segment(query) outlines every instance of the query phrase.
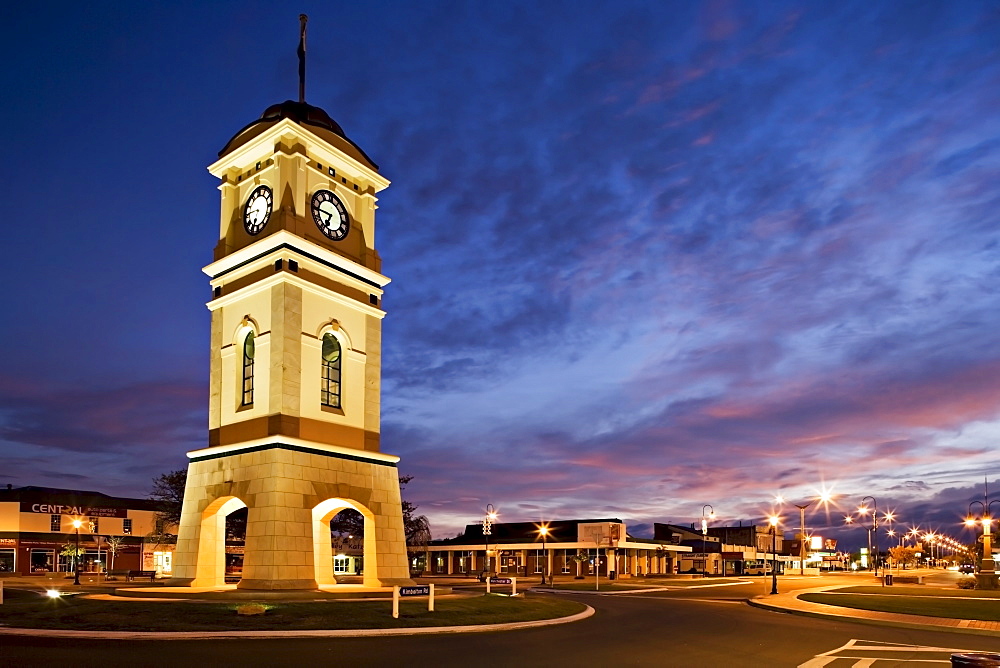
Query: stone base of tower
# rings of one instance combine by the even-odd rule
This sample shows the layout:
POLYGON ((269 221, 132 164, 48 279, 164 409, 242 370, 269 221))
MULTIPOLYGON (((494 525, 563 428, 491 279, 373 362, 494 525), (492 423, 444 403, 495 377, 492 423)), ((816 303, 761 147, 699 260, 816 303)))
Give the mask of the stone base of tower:
POLYGON ((339 512, 350 507, 364 516, 364 585, 371 588, 410 583, 397 470, 397 457, 289 439, 205 449, 189 453, 190 461, 177 544, 174 554, 174 577, 167 584, 171 586, 213 587, 225 585, 225 517, 235 510, 248 506, 242 579, 237 588, 256 590, 295 590, 335 584, 329 522, 339 512))

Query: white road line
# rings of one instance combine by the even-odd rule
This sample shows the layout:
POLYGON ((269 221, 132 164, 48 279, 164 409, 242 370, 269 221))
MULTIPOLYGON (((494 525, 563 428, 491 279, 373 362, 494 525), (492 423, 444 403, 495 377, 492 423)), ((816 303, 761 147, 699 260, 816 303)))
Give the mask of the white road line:
POLYGON ((808 661, 799 665, 797 668, 821 668, 838 659, 836 656, 829 656, 819 655, 808 661))
POLYGON ((853 664, 852 668, 868 668, 874 664, 878 659, 871 658, 867 658, 858 661, 853 664))

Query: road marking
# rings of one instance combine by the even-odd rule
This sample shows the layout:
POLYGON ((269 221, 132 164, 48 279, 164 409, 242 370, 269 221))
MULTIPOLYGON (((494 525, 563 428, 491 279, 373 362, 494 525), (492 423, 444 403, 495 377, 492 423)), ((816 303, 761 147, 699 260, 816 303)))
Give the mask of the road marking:
POLYGON ((951 664, 951 654, 983 651, 964 648, 950 648, 904 644, 870 640, 852 639, 844 645, 820 654, 801 664, 797 668, 820 668, 839 660, 853 660, 852 668, 869 668, 883 661, 890 662, 894 665, 901 663, 942 664, 951 664), (912 655, 919 655, 912 658, 903 658, 899 656, 880 656, 881 654, 905 652, 912 655), (933 654, 941 655, 934 658, 933 654), (867 653, 877 656, 865 655, 867 653))

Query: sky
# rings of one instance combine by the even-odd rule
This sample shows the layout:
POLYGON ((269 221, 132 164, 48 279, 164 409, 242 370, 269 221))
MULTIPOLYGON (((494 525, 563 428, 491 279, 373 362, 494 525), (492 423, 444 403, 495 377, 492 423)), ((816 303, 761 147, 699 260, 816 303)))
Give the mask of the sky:
POLYGON ((653 522, 696 523, 709 503, 721 522, 756 521, 776 509, 792 529, 798 513, 773 504, 776 493, 798 504, 832 490, 838 507, 808 514, 808 527, 861 544, 865 532, 843 529, 843 516, 869 495, 905 523, 968 538, 957 525, 973 499, 1000 497, 1000 261, 1000 6, 990 2, 456 2, 280 3, 222 2, 47 3, 8 7, 0 24, 5 145, 0 314, 0 484, 52 486, 145 497, 155 475, 186 466, 185 453, 207 443, 209 284, 202 271, 218 238, 218 185, 205 169, 229 138, 271 104, 297 96, 298 12, 309 14, 307 101, 328 111, 393 184, 380 194, 376 241, 389 283, 384 300, 382 451, 401 456, 400 473, 415 476, 404 491, 442 539, 479 520, 490 502, 507 522, 617 516, 646 536, 653 522))

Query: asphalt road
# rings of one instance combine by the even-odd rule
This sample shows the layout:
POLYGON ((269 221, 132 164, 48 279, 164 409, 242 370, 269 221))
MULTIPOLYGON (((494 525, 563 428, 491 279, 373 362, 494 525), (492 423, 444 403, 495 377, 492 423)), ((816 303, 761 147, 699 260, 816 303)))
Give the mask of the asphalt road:
MULTIPOLYGON (((905 666, 909 668, 946 665, 950 651, 971 650, 1000 652, 1000 638, 877 627, 794 616, 752 608, 739 599, 761 592, 762 579, 750 585, 678 590, 640 595, 557 594, 584 601, 596 608, 598 614, 578 623, 514 632, 365 639, 345 639, 178 641, 90 641, 0 636, 0 664, 7 666, 164 666, 292 666, 296 665, 377 666, 610 666, 804 666, 905 666)), ((816 580, 797 581, 790 579, 780 583, 787 588, 816 586, 816 580)))

